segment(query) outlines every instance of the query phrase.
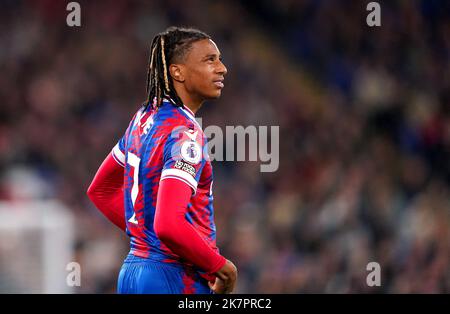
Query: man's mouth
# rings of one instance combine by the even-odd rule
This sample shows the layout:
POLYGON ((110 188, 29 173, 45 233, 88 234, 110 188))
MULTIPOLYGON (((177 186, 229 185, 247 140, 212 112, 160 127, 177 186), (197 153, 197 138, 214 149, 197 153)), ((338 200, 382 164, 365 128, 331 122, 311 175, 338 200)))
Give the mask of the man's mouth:
POLYGON ((214 83, 218 88, 223 88, 224 86, 223 79, 219 79, 221 80, 215 80, 214 83))

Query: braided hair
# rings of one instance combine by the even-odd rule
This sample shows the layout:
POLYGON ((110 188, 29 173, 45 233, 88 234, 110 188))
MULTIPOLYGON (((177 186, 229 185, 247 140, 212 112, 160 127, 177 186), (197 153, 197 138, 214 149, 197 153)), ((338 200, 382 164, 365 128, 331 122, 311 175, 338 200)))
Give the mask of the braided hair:
POLYGON ((147 98, 143 106, 147 107, 151 104, 157 107, 161 105, 163 97, 167 97, 175 106, 184 106, 173 86, 173 82, 168 69, 171 64, 178 62, 183 61, 194 42, 205 39, 210 39, 210 36, 196 29, 176 27, 172 26, 155 36, 152 41, 148 66, 146 88, 147 98))

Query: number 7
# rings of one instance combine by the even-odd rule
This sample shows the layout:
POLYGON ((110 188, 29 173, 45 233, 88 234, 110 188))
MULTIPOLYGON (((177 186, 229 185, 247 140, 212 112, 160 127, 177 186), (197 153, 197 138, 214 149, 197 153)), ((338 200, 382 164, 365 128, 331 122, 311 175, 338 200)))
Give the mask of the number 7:
POLYGON ((129 222, 134 224, 138 224, 134 210, 134 207, 137 196, 138 196, 139 186, 138 182, 139 178, 139 170, 140 158, 138 157, 134 154, 130 152, 128 152, 128 156, 127 161, 130 166, 134 168, 133 183, 132 189, 131 192, 131 196, 133 208, 133 213, 132 217, 128 220, 129 222))

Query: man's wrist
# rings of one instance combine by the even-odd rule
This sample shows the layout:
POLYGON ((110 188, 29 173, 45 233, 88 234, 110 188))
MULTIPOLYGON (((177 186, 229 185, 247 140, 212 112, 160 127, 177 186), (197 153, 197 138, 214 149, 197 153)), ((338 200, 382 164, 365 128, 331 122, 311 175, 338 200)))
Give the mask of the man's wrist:
POLYGON ((220 255, 218 261, 214 266, 209 273, 214 275, 226 264, 227 260, 226 258, 220 255))

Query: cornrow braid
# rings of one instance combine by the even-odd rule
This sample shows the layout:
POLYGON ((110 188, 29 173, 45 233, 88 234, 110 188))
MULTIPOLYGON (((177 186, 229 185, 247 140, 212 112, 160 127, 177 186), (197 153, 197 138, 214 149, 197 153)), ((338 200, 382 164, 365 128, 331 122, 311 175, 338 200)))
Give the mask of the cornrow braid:
POLYGON ((183 61, 194 42, 205 39, 210 39, 210 36, 199 30, 191 28, 169 27, 168 29, 154 37, 150 49, 150 53, 147 74, 146 90, 147 94, 147 98, 144 104, 145 108, 150 105, 160 107, 164 97, 168 98, 175 106, 183 106, 182 102, 173 86, 173 81, 169 74, 169 66, 174 63, 183 61))
POLYGON ((153 40, 151 45, 150 48, 151 52, 149 58, 148 68, 147 73, 146 87, 147 99, 145 105, 146 106, 148 106, 152 101, 151 94, 151 86, 153 86, 158 83, 155 80, 155 69, 154 65, 156 57, 155 56, 156 47, 155 42, 157 41, 158 37, 157 35, 153 40))
POLYGON ((165 55, 164 50, 164 38, 165 37, 161 36, 161 50, 162 54, 163 68, 165 86, 166 90, 170 92, 169 84, 168 79, 167 68, 165 55))

